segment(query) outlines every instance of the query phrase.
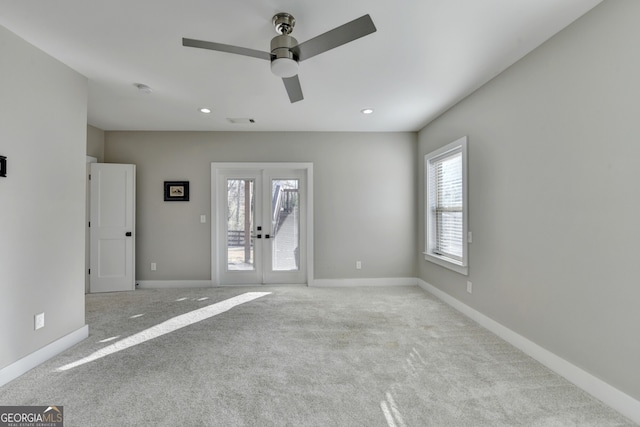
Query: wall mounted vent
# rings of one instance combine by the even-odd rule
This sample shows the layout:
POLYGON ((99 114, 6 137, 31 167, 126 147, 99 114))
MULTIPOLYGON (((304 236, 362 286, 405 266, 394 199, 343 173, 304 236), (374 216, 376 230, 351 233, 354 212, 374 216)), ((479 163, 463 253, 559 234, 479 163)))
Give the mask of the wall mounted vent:
POLYGON ((227 118, 227 121, 234 124, 251 124, 255 123, 255 120, 250 118, 227 118))

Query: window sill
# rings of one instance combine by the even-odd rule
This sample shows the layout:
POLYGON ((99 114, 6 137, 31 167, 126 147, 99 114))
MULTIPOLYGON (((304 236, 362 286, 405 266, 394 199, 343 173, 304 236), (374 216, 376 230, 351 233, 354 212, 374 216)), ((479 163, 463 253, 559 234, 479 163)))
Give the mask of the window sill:
POLYGON ((458 273, 468 276, 468 266, 464 266, 449 258, 437 256, 423 251, 425 258, 428 261, 449 269, 458 273))

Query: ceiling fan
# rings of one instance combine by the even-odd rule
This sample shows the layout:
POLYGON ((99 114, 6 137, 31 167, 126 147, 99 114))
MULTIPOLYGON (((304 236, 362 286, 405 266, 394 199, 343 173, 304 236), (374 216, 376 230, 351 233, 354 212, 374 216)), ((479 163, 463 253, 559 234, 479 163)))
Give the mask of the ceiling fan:
POLYGON ((297 40, 290 35, 295 25, 295 20, 293 16, 287 13, 278 13, 271 19, 278 35, 271 40, 271 50, 268 52, 212 42, 186 38, 182 38, 183 46, 212 50, 243 55, 271 61, 271 69, 274 74, 282 78, 291 103, 297 102, 303 99, 302 91, 298 75, 298 63, 324 52, 375 32, 376 28, 371 18, 368 14, 354 20, 302 43, 298 44, 297 40))

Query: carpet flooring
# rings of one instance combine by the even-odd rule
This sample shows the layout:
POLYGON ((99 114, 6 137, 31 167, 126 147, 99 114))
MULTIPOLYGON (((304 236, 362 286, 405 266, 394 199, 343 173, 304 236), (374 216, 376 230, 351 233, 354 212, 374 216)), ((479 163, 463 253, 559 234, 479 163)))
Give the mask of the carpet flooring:
POLYGON ((311 288, 299 286, 186 289, 156 289, 86 295, 86 321, 91 331, 88 339, 0 388, 0 405, 63 405, 66 426, 371 426, 394 427, 417 426, 629 426, 633 423, 418 287, 311 288))

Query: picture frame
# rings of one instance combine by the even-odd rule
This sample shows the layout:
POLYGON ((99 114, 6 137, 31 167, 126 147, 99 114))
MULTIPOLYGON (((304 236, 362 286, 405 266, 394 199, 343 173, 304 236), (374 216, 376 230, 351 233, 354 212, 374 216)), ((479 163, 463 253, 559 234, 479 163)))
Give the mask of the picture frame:
POLYGON ((189 181, 164 181, 164 201, 189 201, 189 181))
POLYGON ((6 163, 7 158, 4 156, 0 156, 0 177, 6 177, 7 175, 7 161, 6 163))

